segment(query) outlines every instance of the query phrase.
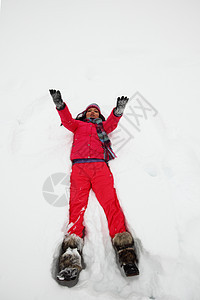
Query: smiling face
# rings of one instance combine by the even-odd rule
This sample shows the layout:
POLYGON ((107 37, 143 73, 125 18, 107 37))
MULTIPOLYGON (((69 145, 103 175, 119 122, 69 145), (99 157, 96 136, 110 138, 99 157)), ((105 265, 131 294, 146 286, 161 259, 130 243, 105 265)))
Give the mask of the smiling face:
POLYGON ((94 119, 99 118, 99 110, 98 109, 94 107, 91 107, 87 110, 86 115, 87 120, 89 118, 96 118, 94 119))

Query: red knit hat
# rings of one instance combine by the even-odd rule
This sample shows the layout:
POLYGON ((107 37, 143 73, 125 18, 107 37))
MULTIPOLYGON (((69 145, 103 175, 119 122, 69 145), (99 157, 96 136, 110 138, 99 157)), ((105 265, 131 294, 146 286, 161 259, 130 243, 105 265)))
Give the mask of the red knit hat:
POLYGON ((100 107, 95 103, 91 103, 91 104, 87 106, 85 110, 77 115, 76 120, 80 120, 83 121, 86 117, 86 113, 89 108, 94 107, 97 109, 98 109, 99 113, 99 118, 101 118, 103 122, 104 120, 105 122, 105 118, 101 113, 100 107))
POLYGON ((99 113, 101 113, 100 107, 95 103, 92 103, 86 107, 86 112, 89 108, 93 108, 91 107, 98 109, 99 113))

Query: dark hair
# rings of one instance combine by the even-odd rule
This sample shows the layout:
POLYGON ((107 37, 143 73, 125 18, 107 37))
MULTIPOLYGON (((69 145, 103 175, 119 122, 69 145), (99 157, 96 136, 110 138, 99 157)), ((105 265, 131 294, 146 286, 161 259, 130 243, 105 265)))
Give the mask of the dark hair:
MULTIPOLYGON (((86 118, 86 113, 87 111, 86 110, 84 111, 83 112, 78 114, 76 118, 76 120, 84 121, 86 118)), ((99 118, 103 119, 101 120, 104 121, 105 121, 105 117, 100 113, 99 114, 99 118)))

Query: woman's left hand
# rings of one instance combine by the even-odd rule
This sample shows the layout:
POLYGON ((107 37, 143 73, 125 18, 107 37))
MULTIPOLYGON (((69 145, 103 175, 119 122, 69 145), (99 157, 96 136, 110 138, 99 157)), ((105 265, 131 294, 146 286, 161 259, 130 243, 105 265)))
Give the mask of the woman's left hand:
POLYGON ((123 97, 118 97, 117 100, 117 104, 115 110, 114 109, 114 114, 117 116, 121 116, 123 113, 126 105, 129 99, 128 97, 122 96, 123 97))

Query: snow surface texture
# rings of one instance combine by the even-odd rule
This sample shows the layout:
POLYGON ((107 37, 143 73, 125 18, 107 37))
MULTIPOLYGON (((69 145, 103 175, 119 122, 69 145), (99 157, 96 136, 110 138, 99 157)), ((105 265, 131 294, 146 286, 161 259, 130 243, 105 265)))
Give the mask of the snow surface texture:
POLYGON ((196 1, 138 1, 132 0, 88 1, 66 1, 58 0, 46 1, 11 1, 2 0, 1 7, 1 71, 0 89, 1 97, 0 126, 1 196, 0 225, 1 231, 0 298, 5 300, 18 299, 86 299, 181 300, 200 300, 200 295, 200 185, 200 150, 199 127, 200 23, 200 3, 196 1), (140 262, 140 276, 136 278, 124 278, 117 267, 105 216, 92 191, 85 216, 86 234, 83 252, 86 268, 81 272, 78 285, 71 289, 59 286, 51 277, 52 261, 58 250, 68 221, 68 204, 61 206, 51 205, 43 196, 42 190, 45 179, 56 173, 70 174, 71 164, 69 158, 72 139, 72 134, 60 126, 60 120, 48 92, 49 88, 60 90, 74 117, 92 102, 98 103, 106 117, 115 105, 118 96, 125 95, 130 97, 139 91, 153 107, 145 113, 137 107, 139 103, 136 97, 131 100, 118 129, 110 135, 118 158, 110 162, 120 203, 125 213, 129 228, 136 239, 140 262), (133 110, 141 115, 138 120, 132 116, 133 110))

